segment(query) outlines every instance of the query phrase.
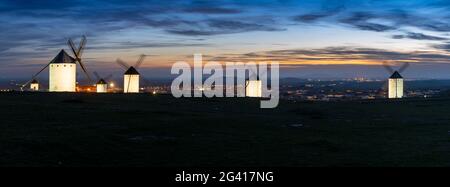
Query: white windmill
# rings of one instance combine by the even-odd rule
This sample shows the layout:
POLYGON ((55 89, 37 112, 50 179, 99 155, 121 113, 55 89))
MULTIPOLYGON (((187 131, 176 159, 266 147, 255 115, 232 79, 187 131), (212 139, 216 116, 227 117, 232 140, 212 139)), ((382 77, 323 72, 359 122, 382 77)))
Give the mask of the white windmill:
POLYGON ((76 88, 76 63, 75 59, 70 56, 62 49, 59 54, 50 62, 49 67, 49 92, 75 92, 76 88))
POLYGON ((390 66, 385 63, 383 64, 386 69, 391 75, 388 80, 388 98, 391 99, 395 99, 402 98, 404 95, 404 80, 402 76, 399 74, 402 73, 409 65, 409 63, 406 63, 403 65, 397 70, 395 70, 390 66))
POLYGON ((137 71, 144 61, 146 55, 141 54, 137 62, 136 62, 134 66, 130 66, 126 63, 120 59, 117 59, 116 62, 127 71, 124 74, 124 83, 123 92, 126 93, 139 93, 140 87, 139 88, 140 75, 138 71, 137 71))
POLYGON ((66 53, 64 49, 61 50, 56 57, 52 60, 43 68, 39 72, 34 75, 30 81, 23 85, 24 86, 29 84, 44 70, 49 66, 49 92, 76 92, 76 63, 78 62, 88 79, 91 80, 89 75, 83 63, 82 64, 81 56, 85 46, 86 42, 86 38, 87 37, 83 36, 78 49, 76 48, 71 39, 68 40, 68 44, 72 51, 75 58, 72 57, 66 53))
POLYGON ((39 82, 35 79, 33 79, 30 84, 30 90, 33 91, 39 91, 39 82))
POLYGON ((112 75, 108 75, 110 76, 104 78, 100 77, 100 76, 97 72, 93 72, 97 79, 98 80, 96 84, 96 92, 99 93, 107 93, 108 91, 108 85, 107 81, 112 77, 112 75))

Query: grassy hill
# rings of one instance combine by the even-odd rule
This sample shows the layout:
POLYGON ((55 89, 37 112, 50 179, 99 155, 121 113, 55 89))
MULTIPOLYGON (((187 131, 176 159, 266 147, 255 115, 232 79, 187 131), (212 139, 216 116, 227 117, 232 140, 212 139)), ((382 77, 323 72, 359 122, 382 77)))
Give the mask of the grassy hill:
POLYGON ((0 126, 0 166, 390 166, 450 166, 450 98, 389 101, 385 100, 336 102, 295 102, 282 101, 277 109, 259 109, 259 100, 246 98, 192 98, 176 99, 168 95, 155 96, 142 94, 134 95, 112 94, 105 95, 89 94, 19 93, 0 93, 1 119, 0 126))

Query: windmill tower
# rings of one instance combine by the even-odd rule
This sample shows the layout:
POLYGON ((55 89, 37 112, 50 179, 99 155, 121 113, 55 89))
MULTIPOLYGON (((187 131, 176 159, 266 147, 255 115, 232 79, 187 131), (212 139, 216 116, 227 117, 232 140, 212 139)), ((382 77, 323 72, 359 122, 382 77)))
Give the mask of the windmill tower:
POLYGON ((30 90, 33 91, 39 91, 39 82, 35 79, 33 79, 30 84, 30 90))
POLYGON ((99 93, 107 93, 107 84, 105 80, 104 79, 100 79, 96 84, 96 92, 99 93))
POLYGON ((389 91, 388 92, 388 98, 402 98, 403 96, 403 77, 398 73, 400 72, 396 71, 390 76, 388 84, 389 91))
POLYGON ((107 81, 104 80, 109 80, 112 76, 113 75, 109 75, 109 76, 105 78, 101 78, 97 72, 94 72, 94 74, 98 80, 98 82, 96 84, 96 92, 99 93, 107 93, 108 91, 108 85, 107 81))
POLYGON ((142 64, 146 56, 147 55, 141 55, 137 62, 136 62, 134 66, 130 66, 120 59, 116 59, 118 60, 116 62, 125 69, 126 69, 126 72, 124 74, 124 87, 123 89, 124 93, 139 93, 139 89, 140 89, 139 85, 140 75, 138 71, 137 70, 142 64))
POLYGON ((245 92, 246 96, 247 97, 262 97, 262 82, 256 74, 256 73, 252 72, 254 73, 250 76, 252 77, 246 80, 245 92))
POLYGON ((59 54, 51 61, 49 67, 49 92, 75 92, 76 88, 76 64, 75 59, 70 56, 62 49, 59 54))
POLYGON ((90 81, 91 80, 89 75, 86 69, 81 60, 81 56, 85 46, 86 42, 86 38, 84 35, 81 41, 79 48, 76 48, 71 39, 68 40, 69 47, 70 47, 75 57, 74 58, 67 54, 63 48, 53 60, 52 60, 44 67, 37 73, 33 76, 31 80, 22 86, 23 87, 29 84, 44 70, 49 66, 49 92, 76 92, 76 67, 77 61, 90 81))
POLYGON ((391 67, 386 64, 384 64, 384 67, 388 70, 391 75, 388 80, 388 98, 391 99, 395 99, 402 98, 404 94, 404 80, 402 76, 399 74, 402 73, 409 65, 409 63, 405 63, 400 69, 396 71, 391 67))

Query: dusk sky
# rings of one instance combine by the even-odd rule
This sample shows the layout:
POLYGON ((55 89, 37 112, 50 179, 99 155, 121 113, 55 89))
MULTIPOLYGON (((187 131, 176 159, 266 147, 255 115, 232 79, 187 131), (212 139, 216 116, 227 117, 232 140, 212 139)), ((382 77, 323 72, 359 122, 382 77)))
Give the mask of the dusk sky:
MULTIPOLYGON (((222 0, 208 1, 194 0, 190 1, 184 0, 147 1, 143 0, 64 0, 56 1, 0 0, 0 78, 27 78, 44 66, 63 48, 69 50, 66 44, 67 38, 73 38, 77 43, 83 33, 88 39, 87 47, 83 55, 87 67, 90 72, 96 71, 102 74, 114 73, 118 75, 123 72, 115 62, 118 57, 131 64, 135 62, 142 53, 150 55, 140 71, 147 77, 168 77, 171 65, 177 61, 192 62, 194 53, 203 53, 205 59, 222 62, 277 61, 282 65, 281 76, 286 77, 316 78, 343 77, 388 77, 388 74, 380 64, 386 62, 399 66, 404 62, 410 62, 412 66, 403 73, 406 78, 450 78, 450 0, 349 0, 345 1, 323 0, 262 0, 254 1, 222 0)), ((48 76, 46 71, 41 77, 48 76)))

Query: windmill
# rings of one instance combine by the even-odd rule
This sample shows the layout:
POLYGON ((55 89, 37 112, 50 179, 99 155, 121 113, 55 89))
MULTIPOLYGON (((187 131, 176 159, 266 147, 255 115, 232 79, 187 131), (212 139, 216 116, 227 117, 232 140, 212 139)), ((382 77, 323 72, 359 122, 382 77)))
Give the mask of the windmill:
POLYGON ((82 68, 89 81, 91 80, 89 75, 81 59, 82 52, 86 43, 86 38, 84 35, 81 40, 80 44, 77 49, 71 39, 68 40, 68 44, 74 54, 75 58, 72 57, 66 53, 64 49, 61 50, 56 57, 31 78, 31 80, 24 84, 22 88, 29 84, 42 72, 49 66, 49 92, 76 92, 76 66, 77 62, 82 68))
POLYGON ((399 74, 402 73, 408 66, 409 68, 409 63, 406 63, 401 66, 398 70, 394 70, 392 67, 385 63, 383 63, 383 65, 385 68, 391 75, 388 80, 388 97, 389 99, 393 99, 402 98, 404 93, 404 80, 402 76, 399 74))
POLYGON ((75 59, 70 56, 62 49, 59 54, 50 62, 49 67, 49 92, 76 92, 76 63, 75 59))
POLYGON ((33 79, 30 84, 30 90, 33 91, 39 91, 39 82, 35 79, 33 79))
POLYGON ((111 74, 108 76, 104 78, 100 77, 100 76, 97 72, 93 72, 97 79, 98 80, 96 84, 96 92, 99 93, 107 93, 108 89, 108 84, 107 82, 110 78, 111 80, 112 74, 111 74))
POLYGON ((127 71, 124 74, 124 90, 123 88, 124 93, 139 93, 139 85, 140 75, 138 71, 137 71, 144 61, 146 55, 142 54, 137 61, 134 66, 130 66, 126 63, 120 59, 117 59, 116 62, 127 71))

